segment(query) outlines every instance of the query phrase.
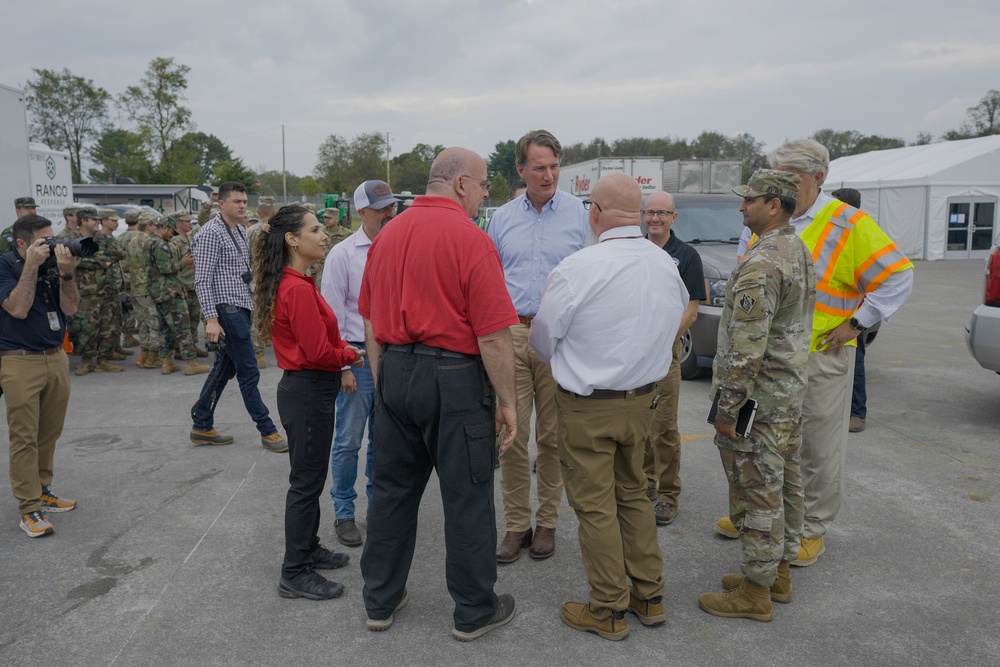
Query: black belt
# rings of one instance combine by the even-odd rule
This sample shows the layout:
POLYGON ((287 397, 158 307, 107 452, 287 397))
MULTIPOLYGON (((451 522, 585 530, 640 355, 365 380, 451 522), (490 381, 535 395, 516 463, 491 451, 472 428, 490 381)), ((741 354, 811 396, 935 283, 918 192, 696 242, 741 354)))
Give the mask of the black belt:
POLYGON ((473 355, 456 352, 437 347, 427 345, 419 342, 405 344, 385 344, 383 348, 387 351, 402 352, 429 356, 467 359, 480 359, 479 355, 473 355))
POLYGON ((288 370, 284 371, 284 377, 298 377, 320 381, 338 381, 341 377, 341 371, 328 371, 312 369, 303 369, 301 370, 288 370))
POLYGON ((364 347, 366 343, 362 342, 346 341, 349 345, 351 345, 355 347, 364 347))
POLYGON ((41 350, 0 350, 0 356, 49 356, 54 355, 63 350, 62 346, 54 346, 54 347, 41 350))
POLYGON ((566 389, 558 385, 558 390, 562 392, 579 398, 588 399, 623 399, 632 396, 641 396, 651 393, 654 389, 656 383, 650 383, 634 389, 625 391, 620 390, 598 389, 594 389, 590 395, 583 395, 577 394, 566 389))

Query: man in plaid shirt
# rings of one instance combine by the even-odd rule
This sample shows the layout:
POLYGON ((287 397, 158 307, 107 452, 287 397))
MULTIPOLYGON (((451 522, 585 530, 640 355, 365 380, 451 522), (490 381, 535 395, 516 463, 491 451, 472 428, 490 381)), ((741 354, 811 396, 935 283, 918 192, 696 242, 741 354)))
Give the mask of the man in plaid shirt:
POLYGON ((233 442, 233 437, 219 434, 214 428, 214 413, 219 397, 230 379, 237 378, 246 409, 255 422, 264 447, 275 452, 285 452, 288 448, 286 442, 278 433, 258 390, 259 372, 250 333, 250 314, 253 306, 250 286, 251 274, 248 243, 244 227, 240 224, 246 215, 247 191, 241 183, 229 181, 219 187, 219 213, 200 228, 192 244, 195 267, 195 288, 206 322, 206 341, 225 347, 216 352, 215 361, 192 411, 193 426, 190 438, 195 444, 226 445, 233 442))

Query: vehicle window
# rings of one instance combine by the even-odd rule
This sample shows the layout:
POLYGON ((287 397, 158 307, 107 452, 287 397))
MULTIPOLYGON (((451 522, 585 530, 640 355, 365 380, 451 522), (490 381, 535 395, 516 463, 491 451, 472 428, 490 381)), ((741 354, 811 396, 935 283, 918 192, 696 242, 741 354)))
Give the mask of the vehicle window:
POLYGON ((694 242, 737 243, 743 230, 743 217, 738 209, 740 202, 734 199, 720 201, 706 201, 676 202, 678 217, 671 230, 680 240, 690 243, 694 242))

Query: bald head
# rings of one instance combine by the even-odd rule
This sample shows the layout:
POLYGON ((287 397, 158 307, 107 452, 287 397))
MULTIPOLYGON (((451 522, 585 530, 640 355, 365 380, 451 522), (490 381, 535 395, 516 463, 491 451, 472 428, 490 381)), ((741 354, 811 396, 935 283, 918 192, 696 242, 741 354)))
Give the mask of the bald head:
POLYGON ((463 205, 470 217, 477 215, 479 207, 489 192, 481 183, 488 183, 486 163, 481 156, 467 149, 456 147, 444 149, 434 160, 430 168, 427 195, 446 197, 463 205))
POLYGON ((650 240, 662 247, 670 240, 672 226, 677 219, 674 197, 670 194, 663 191, 658 191, 647 197, 643 218, 647 231, 650 240))
POLYGON ((614 172, 601 177, 592 191, 590 199, 595 204, 590 207, 590 225, 598 236, 609 229, 623 226, 638 226, 640 222, 642 198, 640 187, 635 179, 621 172, 614 172))

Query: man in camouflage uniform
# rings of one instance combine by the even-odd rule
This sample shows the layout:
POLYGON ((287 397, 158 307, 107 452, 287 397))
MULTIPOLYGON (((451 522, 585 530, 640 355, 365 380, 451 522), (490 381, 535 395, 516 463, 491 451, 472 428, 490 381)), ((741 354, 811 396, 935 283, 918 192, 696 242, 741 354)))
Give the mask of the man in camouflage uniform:
POLYGON ((124 348, 120 345, 124 324, 124 312, 122 295, 126 293, 121 261, 126 255, 118 240, 113 235, 119 224, 118 212, 112 209, 100 209, 102 228, 94 237, 110 264, 105 272, 103 289, 105 298, 102 303, 100 324, 101 334, 101 351, 106 351, 109 359, 120 361, 135 352, 124 348))
POLYGON ((131 239, 126 251, 126 262, 129 268, 130 288, 138 329, 137 335, 141 349, 140 356, 137 366, 145 369, 162 368, 162 363, 159 359, 159 317, 155 304, 150 297, 148 287, 152 246, 160 242, 158 231, 158 219, 154 214, 144 212, 140 214, 138 224, 139 235, 131 239))
POLYGON ((123 217, 127 227, 126 231, 118 238, 118 242, 126 256, 120 263, 126 293, 130 294, 130 306, 124 316, 124 332, 126 336, 122 347, 130 348, 140 344, 136 336, 138 332, 138 324, 134 301, 131 297, 131 273, 127 259, 128 247, 133 240, 144 234, 138 227, 139 218, 142 211, 136 208, 126 211, 123 217))
MULTIPOLYGON (((276 214, 276 199, 271 196, 261 196, 258 200, 257 210, 255 214, 247 216, 247 221, 251 224, 247 230, 248 246, 252 263, 254 258, 256 245, 261 234, 268 229, 269 220, 276 214)), ((257 364, 260 369, 266 368, 266 360, 264 356, 265 346, 258 342, 253 328, 251 328, 251 338, 255 353, 257 364)), ((255 317, 252 311, 251 318, 255 317)))
POLYGON ((82 235, 79 230, 78 214, 81 207, 76 205, 71 205, 63 208, 63 213, 65 222, 65 226, 56 236, 57 239, 67 239, 78 238, 82 235))
POLYGON ((798 553, 804 513, 804 492, 800 466, 801 420, 815 296, 815 273, 811 254, 790 224, 799 185, 799 176, 786 171, 758 170, 745 185, 732 190, 745 199, 740 207, 745 224, 760 238, 730 275, 718 336, 718 351, 713 364, 713 395, 719 395, 715 438, 729 484, 730 515, 739 530, 742 552, 741 573, 723 576, 724 593, 705 593, 698 599, 702 609, 715 616, 770 621, 773 616, 771 601, 790 602, 793 594, 788 566, 798 553), (747 438, 736 434, 737 417, 748 398, 759 401, 756 419, 747 438))
MULTIPOLYGON (((352 235, 351 228, 340 225, 340 210, 336 207, 330 207, 321 212, 324 224, 324 230, 327 236, 326 253, 328 256, 331 249, 339 243, 352 235)), ((311 263, 309 271, 318 288, 322 288, 322 277, 325 264, 325 258, 322 260, 316 260, 311 263)))
MULTIPOLYGON (((36 213, 36 205, 35 200, 31 197, 17 197, 14 202, 15 208, 15 221, 22 216, 36 213)), ((9 252, 14 248, 14 242, 12 232, 13 222, 0 233, 0 255, 9 252)))
POLYGON ((162 374, 169 374, 181 369, 173 361, 173 352, 177 347, 185 364, 184 375, 207 373, 210 368, 197 362, 183 283, 179 275, 182 269, 193 264, 193 259, 190 255, 182 259, 170 242, 177 232, 177 219, 168 215, 161 220, 159 230, 160 242, 152 244, 150 255, 148 290, 159 314, 159 356, 162 363, 162 374))
POLYGON ((186 211, 172 213, 170 217, 176 222, 176 234, 170 242, 179 257, 184 264, 179 276, 185 290, 185 298, 193 343, 197 357, 207 357, 208 353, 197 346, 198 337, 202 316, 200 305, 196 295, 194 284, 195 272, 191 250, 192 232, 192 214, 186 211), (192 257, 191 262, 187 262, 187 257, 192 257))
POLYGON ((210 196, 210 199, 202 204, 197 215, 197 228, 205 224, 212 216, 212 208, 218 206, 218 191, 213 191, 210 196))
MULTIPOLYGON (((75 325, 76 337, 75 349, 79 351, 82 361, 75 371, 76 376, 84 376, 92 371, 115 372, 122 372, 123 366, 109 363, 108 358, 114 350, 102 345, 101 328, 101 316, 103 304, 110 298, 106 295, 107 273, 114 260, 103 249, 89 257, 82 258, 77 268, 77 281, 81 299, 78 311, 72 320, 75 325)), ((82 207, 78 213, 79 231, 82 237, 96 239, 100 226, 101 214, 93 207, 82 207)))

